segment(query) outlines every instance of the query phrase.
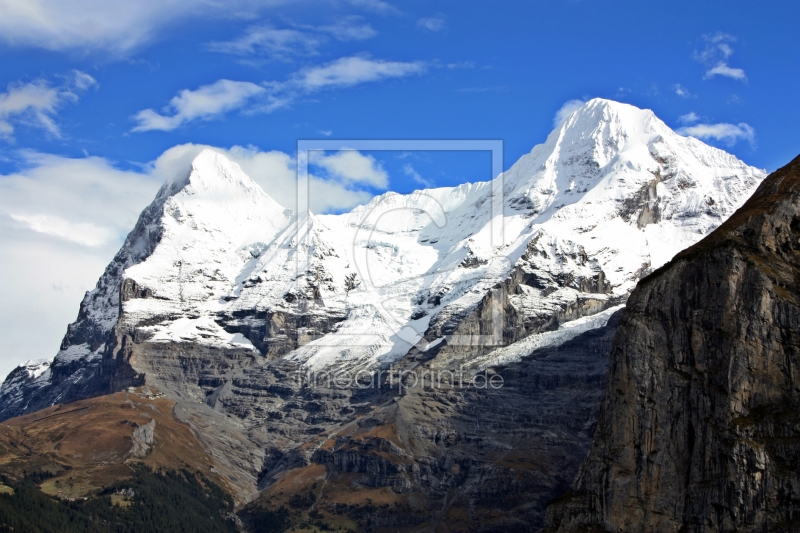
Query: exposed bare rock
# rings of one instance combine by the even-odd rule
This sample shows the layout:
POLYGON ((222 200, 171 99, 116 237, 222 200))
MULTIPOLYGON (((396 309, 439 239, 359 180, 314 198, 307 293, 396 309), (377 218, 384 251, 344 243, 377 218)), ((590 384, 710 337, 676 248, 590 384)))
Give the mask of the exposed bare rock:
POLYGON ((140 425, 134 429, 132 436, 132 443, 131 454, 135 457, 141 458, 146 456, 150 449, 150 445, 154 443, 156 421, 154 419, 146 424, 140 425))
POLYGON ((641 282, 630 298, 612 349, 608 387, 590 452, 569 492, 548 509, 549 531, 678 532, 767 532, 800 530, 800 270, 800 157, 768 177, 749 201, 714 233, 641 282))

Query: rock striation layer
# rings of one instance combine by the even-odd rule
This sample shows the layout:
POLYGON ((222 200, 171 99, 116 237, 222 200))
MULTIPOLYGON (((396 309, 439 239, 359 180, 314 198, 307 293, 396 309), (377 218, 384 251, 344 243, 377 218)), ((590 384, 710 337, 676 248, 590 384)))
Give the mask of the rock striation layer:
POLYGON ((679 532, 767 532, 800 530, 800 306, 800 157, 768 177, 741 209, 713 233, 643 280, 630 297, 612 348, 608 386, 590 452, 569 492, 547 509, 548 531, 679 532))

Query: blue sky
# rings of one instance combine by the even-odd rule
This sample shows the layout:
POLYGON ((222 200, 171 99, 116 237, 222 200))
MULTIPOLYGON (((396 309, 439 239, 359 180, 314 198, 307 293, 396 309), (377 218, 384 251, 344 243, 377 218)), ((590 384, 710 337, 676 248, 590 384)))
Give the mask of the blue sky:
MULTIPOLYGON (((183 167, 202 144, 225 149, 279 201, 292 180, 294 150, 298 139, 503 139, 505 168, 546 138, 558 113, 594 96, 609 98, 652 109, 668 125, 730 151, 749 164, 774 171, 800 152, 800 38, 796 28, 800 7, 797 2, 675 1, 664 3, 622 1, 394 2, 379 0, 139 0, 0 0, 0 266, 6 274, 0 286, 0 338, 8 352, 0 357, 0 374, 26 358, 52 357, 84 291, 93 284, 162 180, 183 167), (38 334, 24 324, 38 323, 38 334)), ((446 185, 489 178, 488 154, 366 153, 359 169, 320 164, 315 171, 334 191, 316 204, 317 210, 343 210, 387 189, 405 191, 427 185, 446 185)))

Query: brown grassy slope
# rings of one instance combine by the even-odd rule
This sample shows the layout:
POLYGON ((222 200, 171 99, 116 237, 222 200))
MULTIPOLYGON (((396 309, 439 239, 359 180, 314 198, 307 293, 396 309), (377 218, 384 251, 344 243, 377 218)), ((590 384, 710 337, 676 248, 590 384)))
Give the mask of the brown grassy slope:
POLYGON ((113 394, 56 406, 8 420, 0 424, 0 472, 18 479, 26 473, 42 477, 42 491, 67 497, 79 497, 131 475, 130 463, 143 463, 155 469, 187 468, 201 472, 225 489, 230 489, 224 479, 212 470, 214 464, 188 426, 173 417, 174 402, 164 397, 155 398, 141 393, 120 392, 113 394), (152 420, 156 421, 154 441, 145 457, 135 457, 132 453, 133 442, 132 437, 135 427, 147 424, 152 420))

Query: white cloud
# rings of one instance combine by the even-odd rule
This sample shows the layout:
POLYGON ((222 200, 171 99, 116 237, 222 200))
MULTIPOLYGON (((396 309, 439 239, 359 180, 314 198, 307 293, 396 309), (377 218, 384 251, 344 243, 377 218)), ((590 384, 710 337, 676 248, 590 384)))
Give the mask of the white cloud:
POLYGON ((290 28, 278 29, 271 25, 262 25, 250 27, 243 35, 234 40, 210 43, 209 48, 213 51, 243 56, 256 55, 265 57, 270 60, 291 61, 293 57, 314 56, 319 54, 319 48, 333 38, 340 41, 359 41, 374 37, 378 33, 358 15, 341 18, 330 24, 318 26, 300 25, 290 28))
POLYGON ((445 28, 446 21, 444 15, 440 15, 433 17, 421 18, 417 20, 417 26, 426 30, 434 32, 439 32, 445 28))
POLYGON ((366 10, 382 14, 400 14, 400 10, 393 5, 381 0, 348 0, 351 5, 362 8, 366 10))
POLYGON ((19 154, 22 169, 12 174, 0 176, 0 212, 14 220, 16 227, 46 235, 58 237, 83 246, 98 247, 123 237, 132 226, 139 212, 152 197, 160 184, 158 180, 137 172, 118 170, 108 161, 99 157, 70 158, 22 150, 19 154))
POLYGON ((325 169, 332 178, 347 185, 365 185, 385 189, 388 185, 389 179, 388 175, 381 165, 371 155, 364 155, 355 150, 344 150, 331 155, 325 155, 320 152, 312 151, 309 162, 325 169))
POLYGON ((36 232, 63 238, 81 245, 92 247, 97 247, 106 244, 114 237, 114 233, 111 229, 90 223, 74 223, 56 216, 41 214, 29 215, 11 212, 9 216, 14 220, 21 223, 36 232))
MULTIPOLYGON (((51 50, 77 50, 124 56, 154 40, 169 27, 194 19, 218 19, 222 18, 250 20, 265 12, 286 4, 299 3, 306 0, 140 0, 134 2, 127 0, 4 0, 0 5, 0 40, 11 46, 33 47, 51 50)), ((359 17, 346 17, 334 23, 318 27, 315 31, 329 34, 336 39, 344 41, 357 41, 373 37, 376 33, 372 27, 360 21, 359 17)), ((383 0, 349 0, 350 5, 381 14, 400 14, 399 9, 383 0)), ((238 39, 227 43, 214 43, 223 51, 237 51, 237 44, 246 47, 247 43, 238 39)), ((304 39, 299 36, 273 36, 266 39, 304 39)))
POLYGON ((78 97, 75 91, 82 91, 98 84, 96 80, 89 75, 74 69, 65 77, 62 85, 54 87, 46 80, 41 79, 28 83, 17 82, 9 84, 6 92, 0 94, 0 138, 13 139, 14 127, 12 121, 43 129, 56 137, 60 136, 60 130, 55 122, 54 117, 59 107, 67 102, 76 101, 78 97))
MULTIPOLYGON (((17 233, 22 232, 26 235, 38 234, 83 247, 100 248, 110 244, 114 250, 133 226, 139 213, 152 199, 163 182, 185 174, 191 167, 191 162, 203 149, 210 148, 238 163, 246 173, 280 204, 290 208, 296 206, 296 178, 295 161, 290 155, 277 151, 264 152, 254 147, 234 146, 228 149, 198 144, 181 144, 166 150, 157 159, 141 166, 141 170, 120 170, 110 161, 100 157, 69 158, 29 151, 19 151, 21 170, 7 175, 0 175, 0 218, 17 233)), ((318 177, 320 183, 325 182, 325 190, 330 192, 337 186, 341 191, 333 204, 327 205, 322 194, 316 201, 316 213, 342 207, 342 199, 357 191, 359 199, 365 197, 354 188, 363 185, 384 189, 388 184, 388 174, 373 157, 354 151, 342 151, 313 161, 329 172, 328 178, 318 177)))
POLYGON ((239 109, 248 104, 253 98, 266 92, 264 88, 253 83, 221 79, 212 84, 203 86, 193 91, 187 89, 180 91, 178 95, 172 98, 169 105, 163 110, 163 115, 151 109, 142 110, 133 117, 138 123, 131 131, 144 131, 155 130, 170 131, 189 121, 198 120, 211 120, 227 112, 239 109))
POLYGON ((687 89, 680 84, 673 84, 672 88, 676 95, 685 98, 693 98, 696 96, 687 89))
POLYGON ((716 140, 730 146, 741 140, 747 140, 752 146, 755 141, 755 131, 751 126, 745 123, 739 123, 738 125, 727 123, 718 123, 716 124, 696 124, 680 128, 677 131, 682 134, 691 136, 705 140, 716 140))
POLYGON ((401 62, 378 60, 374 60, 367 57, 352 56, 338 59, 326 65, 306 69, 300 72, 294 77, 293 84, 305 90, 312 91, 328 87, 337 87, 350 86, 362 83, 380 81, 391 78, 396 78, 421 74, 427 69, 424 62, 401 62))
POLYGON ((249 55, 254 54, 267 55, 276 60, 287 60, 292 56, 309 56, 318 54, 318 47, 322 41, 320 37, 294 29, 279 29, 269 26, 256 26, 247 30, 243 36, 231 41, 211 43, 209 48, 213 51, 241 55, 249 55))
POLYGON ((573 99, 565 102, 562 106, 556 113, 553 120, 554 127, 558 126, 568 118, 571 114, 584 105, 587 101, 580 99, 573 99))
POLYGON ((424 62, 397 62, 371 59, 367 57, 353 56, 341 58, 325 65, 307 68, 297 72, 284 82, 263 82, 261 86, 248 82, 221 80, 193 91, 188 89, 181 90, 160 113, 152 109, 142 110, 132 117, 138 124, 131 131, 138 132, 153 130, 170 131, 189 121, 215 119, 228 112, 241 109, 254 113, 269 113, 289 105, 301 96, 331 87, 344 87, 419 74, 427 70, 424 62))
POLYGON ((105 159, 93 157, 75 159, 26 151, 18 153, 21 170, 0 177, 0 272, 0 300, 6 303, 0 307, 0 335, 3 339, 5 350, 0 356, 0 380, 16 365, 27 359, 52 358, 57 351, 67 324, 75 319, 80 301, 85 291, 91 289, 127 233, 133 226, 140 210, 151 201, 160 184, 149 176, 136 172, 118 170, 105 159))
POLYGON ((718 75, 720 76, 729 77, 741 81, 746 81, 747 77, 743 69, 729 67, 725 62, 720 62, 714 67, 708 70, 705 74, 705 78, 711 78, 718 75))
POLYGON ((747 77, 743 69, 730 67, 728 61, 734 51, 730 43, 735 42, 736 38, 729 34, 719 32, 702 36, 706 44, 703 50, 699 51, 695 51, 694 56, 695 60, 705 65, 707 69, 704 75, 704 79, 708 79, 717 76, 729 77, 739 81, 747 82, 747 77))
POLYGON ((64 87, 72 90, 85 91, 92 87, 98 87, 99 85, 95 78, 88 74, 73 68, 67 75, 59 75, 58 77, 64 80, 64 87))
POLYGON ((375 37, 378 33, 368 24, 363 22, 363 18, 356 16, 350 16, 338 20, 332 24, 320 26, 314 29, 323 32, 328 33, 336 39, 342 41, 360 41, 369 39, 375 37))
POLYGON ((151 41, 168 26, 194 18, 245 18, 271 7, 287 3, 294 0, 100 0, 4 0, 0 6, 0 38, 10 45, 43 48, 49 50, 71 50, 94 51, 116 55, 124 55, 151 41))
POLYGON ((90 248, 52 238, 23 237, 23 233, 12 226, 13 222, 0 216, 0 269, 4 275, 0 283, 0 298, 4 303, 0 308, 0 336, 3 340, 4 349, 0 356, 0 381, 18 364, 30 359, 52 358, 57 352, 68 323, 74 321, 78 313, 78 305, 85 292, 93 287, 114 252, 103 248, 90 248))
POLYGON ((308 205, 310 210, 315 213, 339 212, 349 210, 358 205, 363 205, 369 202, 374 195, 366 191, 355 189, 349 189, 328 180, 313 175, 310 176, 308 205))
POLYGON ((413 168, 411 164, 406 164, 403 168, 405 174, 411 178, 415 182, 422 185, 427 188, 431 188, 435 186, 434 182, 430 180, 424 178, 413 168))
POLYGON ((692 124, 699 121, 700 117, 694 112, 691 112, 681 116, 677 119, 680 123, 685 125, 692 124))
POLYGON ((28 84, 16 83, 9 84, 7 92, 0 94, 0 121, 3 125, 2 130, 6 132, 6 136, 10 136, 13 132, 13 127, 9 121, 12 117, 22 119, 29 124, 33 124, 46 130, 52 134, 58 136, 59 131, 51 116, 56 113, 56 108, 61 100, 58 90, 49 86, 45 80, 39 80, 28 84))

